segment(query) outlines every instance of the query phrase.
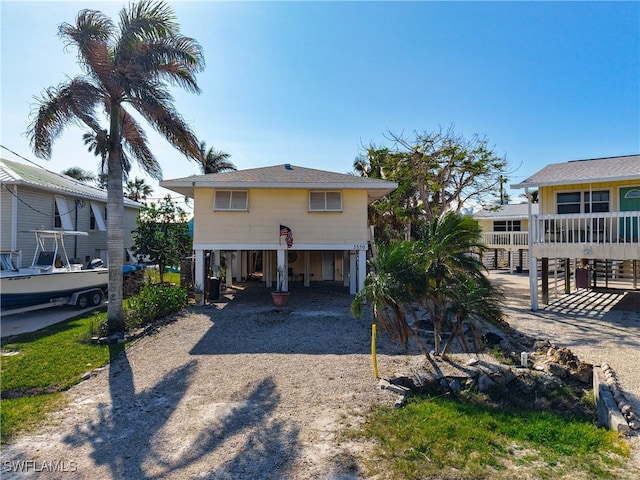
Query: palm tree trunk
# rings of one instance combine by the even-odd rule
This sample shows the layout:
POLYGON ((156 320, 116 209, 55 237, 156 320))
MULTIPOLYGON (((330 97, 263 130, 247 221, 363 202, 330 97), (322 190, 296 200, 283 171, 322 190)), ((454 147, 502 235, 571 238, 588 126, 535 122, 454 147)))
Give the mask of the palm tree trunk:
POLYGON ((108 333, 125 333, 125 318, 123 304, 123 279, 122 270, 124 263, 124 209, 121 154, 120 144, 121 140, 120 117, 120 106, 116 101, 112 101, 110 116, 110 140, 108 164, 107 205, 107 228, 109 271, 109 279, 108 283, 109 295, 107 318, 108 333))

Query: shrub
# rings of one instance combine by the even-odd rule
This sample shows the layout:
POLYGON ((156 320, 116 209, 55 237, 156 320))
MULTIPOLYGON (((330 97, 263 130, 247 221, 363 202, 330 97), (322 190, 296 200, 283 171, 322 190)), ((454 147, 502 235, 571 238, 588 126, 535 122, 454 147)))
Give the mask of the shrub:
POLYGON ((155 285, 146 283, 142 287, 138 295, 130 298, 125 302, 126 324, 128 329, 139 327, 150 323, 157 319, 178 311, 184 307, 187 303, 187 294, 186 290, 182 288, 162 285, 161 284, 155 285))

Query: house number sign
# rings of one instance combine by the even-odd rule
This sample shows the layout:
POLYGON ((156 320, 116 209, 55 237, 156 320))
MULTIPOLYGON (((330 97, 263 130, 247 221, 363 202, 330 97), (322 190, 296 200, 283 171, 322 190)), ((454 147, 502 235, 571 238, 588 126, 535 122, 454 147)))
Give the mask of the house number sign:
POLYGON ((353 250, 367 250, 367 244, 354 244, 353 246, 353 250))

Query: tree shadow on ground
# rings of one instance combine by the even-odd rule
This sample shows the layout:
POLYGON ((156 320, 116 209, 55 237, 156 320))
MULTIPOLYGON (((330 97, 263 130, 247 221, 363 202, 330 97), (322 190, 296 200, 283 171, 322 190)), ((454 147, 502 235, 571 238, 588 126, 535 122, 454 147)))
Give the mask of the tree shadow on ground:
MULTIPOLYGON (((243 399, 223 415, 208 419, 208 424, 198 425, 198 431, 187 445, 173 444, 171 433, 162 432, 184 398, 197 368, 197 363, 192 361, 172 371, 152 388, 136 393, 133 372, 125 351, 115 346, 111 348, 112 358, 109 371, 110 404, 98 404, 96 419, 85 425, 76 427, 74 432, 63 439, 71 448, 88 443, 94 448, 90 456, 98 466, 107 465, 113 478, 140 480, 173 476, 180 478, 185 468, 223 448, 226 441, 241 433, 246 433, 246 443, 222 465, 206 465, 214 473, 223 471, 225 476, 233 478, 282 478, 282 473, 297 456, 299 429, 280 421, 271 420, 271 415, 281 399, 272 378, 266 378, 253 388, 248 387, 236 395, 243 399), (176 456, 168 452, 181 452, 176 456)), ((176 436, 185 432, 176 431, 176 436)))

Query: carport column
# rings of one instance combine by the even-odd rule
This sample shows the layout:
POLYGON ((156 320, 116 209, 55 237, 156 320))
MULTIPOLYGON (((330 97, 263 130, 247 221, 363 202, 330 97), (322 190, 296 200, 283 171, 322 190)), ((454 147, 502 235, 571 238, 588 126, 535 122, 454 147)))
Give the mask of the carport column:
POLYGON ((365 284, 366 272, 366 250, 358 250, 358 286, 357 290, 358 292, 364 289, 365 284))
POLYGON ((233 279, 233 263, 234 265, 233 256, 233 252, 231 251, 227 251, 225 252, 226 260, 226 285, 228 288, 232 288, 233 284, 232 277, 233 279))
MULTIPOLYGON (((204 255, 204 251, 200 249, 195 251, 195 279, 194 277, 195 286, 199 288, 200 291, 204 291, 205 283, 204 255)), ((204 294, 200 302, 201 306, 204 302, 204 294)))
POLYGON ((350 294, 357 294, 356 288, 357 274, 357 253, 353 251, 350 251, 349 268, 349 282, 350 294))
POLYGON ((537 258, 530 255, 529 258, 529 280, 530 286, 531 308, 532 311, 538 311, 538 306, 537 271, 537 258))
MULTIPOLYGON (((276 279, 282 281, 282 290, 286 292, 288 289, 288 274, 286 260, 286 253, 284 249, 277 249, 277 276, 283 275, 281 279, 276 279)), ((279 286, 277 284, 276 288, 279 286)))
POLYGON ((343 250, 343 286, 348 288, 349 284, 349 251, 345 250, 344 252, 343 250))
POLYGON ((262 267, 263 279, 267 288, 271 288, 272 284, 272 270, 271 266, 272 258, 270 250, 264 250, 262 260, 262 267))
POLYGON ((214 250, 212 253, 212 259, 213 267, 212 265, 213 272, 213 276, 219 278, 220 278, 221 274, 221 265, 220 250, 214 250))
POLYGON ((310 284, 310 251, 305 249, 304 254, 304 286, 309 288, 310 284))

